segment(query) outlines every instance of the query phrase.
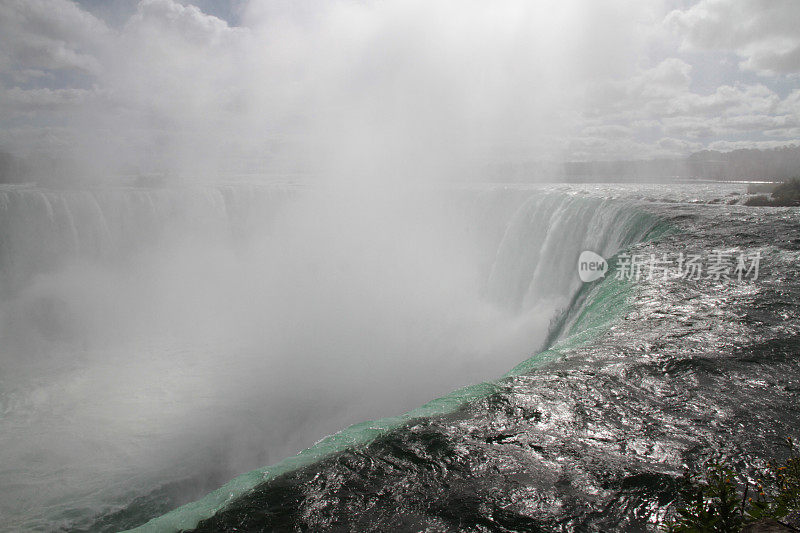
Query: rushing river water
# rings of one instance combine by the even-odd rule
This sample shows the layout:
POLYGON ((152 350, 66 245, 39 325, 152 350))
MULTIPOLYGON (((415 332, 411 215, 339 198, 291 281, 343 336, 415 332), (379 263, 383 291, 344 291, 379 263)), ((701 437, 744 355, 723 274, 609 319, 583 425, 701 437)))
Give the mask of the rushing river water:
POLYGON ((178 530, 513 531, 653 529, 672 503, 675 481, 684 468, 721 454, 740 464, 757 465, 782 453, 778 442, 800 428, 800 267, 800 214, 793 208, 753 208, 734 204, 742 185, 475 186, 416 193, 401 204, 349 205, 300 188, 212 188, 190 191, 46 191, 27 188, 1 192, 3 289, 0 394, 0 506, 7 529, 117 530, 142 525, 144 531, 178 530), (578 277, 578 255, 587 249, 610 261, 605 277, 584 285, 578 277), (679 275, 690 256, 705 269, 701 276, 679 275), (721 276, 712 272, 722 250, 731 263, 721 276), (646 262, 636 277, 627 262, 633 256, 646 262), (650 258, 665 260, 662 270, 648 270, 650 258))

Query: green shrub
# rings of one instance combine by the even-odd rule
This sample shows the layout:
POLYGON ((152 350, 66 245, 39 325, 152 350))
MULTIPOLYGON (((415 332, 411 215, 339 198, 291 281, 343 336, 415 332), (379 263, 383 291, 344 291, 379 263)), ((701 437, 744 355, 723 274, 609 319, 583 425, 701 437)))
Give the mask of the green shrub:
POLYGON ((766 519, 780 519, 800 509, 800 459, 790 436, 787 440, 791 456, 781 465, 769 463, 767 470, 761 473, 757 484, 753 487, 747 482, 738 485, 736 472, 722 462, 709 463, 702 474, 685 472, 677 499, 678 505, 673 518, 662 525, 662 531, 672 533, 738 533, 745 524, 766 519))
POLYGON ((770 463, 767 471, 763 473, 755 497, 748 500, 747 505, 747 514, 754 519, 763 519, 770 518, 779 519, 794 511, 800 510, 800 458, 797 454, 793 441, 789 437, 787 441, 791 450, 791 457, 782 465, 774 465, 770 463))
POLYGON ((677 508, 675 518, 665 524, 663 528, 666 533, 727 533, 740 531, 745 521, 742 505, 733 471, 720 463, 713 463, 707 467, 703 477, 687 472, 682 479, 680 499, 682 505, 677 508))

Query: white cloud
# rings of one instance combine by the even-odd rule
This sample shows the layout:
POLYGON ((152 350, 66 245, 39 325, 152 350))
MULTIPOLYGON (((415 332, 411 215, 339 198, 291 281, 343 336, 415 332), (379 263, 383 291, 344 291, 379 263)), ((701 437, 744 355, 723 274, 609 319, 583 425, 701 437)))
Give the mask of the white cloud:
POLYGON ((788 73, 800 73, 800 3, 795 0, 703 0, 687 9, 674 11, 667 17, 667 24, 683 36, 684 48, 711 49, 733 52, 741 58, 740 68, 765 74, 788 73))
POLYGON ((710 117, 692 116, 667 117, 663 119, 664 130, 667 134, 687 137, 692 139, 721 137, 732 135, 750 134, 754 132, 775 136, 777 131, 789 131, 800 124, 800 116, 794 115, 779 115, 746 114, 729 116, 722 115, 710 117))
POLYGON ((697 151, 703 148, 703 144, 701 143, 668 137, 664 137, 659 140, 657 144, 660 148, 668 152, 678 155, 685 155, 692 152, 697 151))
POLYGON ((0 101, 4 105, 13 106, 17 109, 22 110, 34 110, 57 109, 67 106, 75 106, 84 103, 88 95, 92 94, 92 91, 87 90, 70 88, 64 89, 50 89, 46 88, 30 89, 24 90, 17 87, 3 91, 0 95, 0 101))
POLYGON ((655 67, 644 71, 635 79, 636 89, 644 95, 653 97, 668 96, 686 90, 689 86, 691 80, 690 76, 692 68, 691 65, 680 59, 672 57, 665 59, 655 67))
POLYGON ((653 122, 665 120, 670 117, 689 117, 693 119, 716 117, 774 113, 780 102, 780 97, 764 85, 722 85, 709 94, 700 94, 691 91, 690 65, 678 58, 667 58, 654 67, 642 70, 631 78, 607 82, 591 89, 589 93, 591 116, 612 118, 616 120, 653 122))
MULTIPOLYGON (((705 73, 664 34, 662 2, 569 0, 484 2, 477 0, 284 1, 252 0, 245 3, 238 28, 177 0, 141 0, 125 22, 111 28, 69 0, 0 0, 0 66, 9 67, 0 79, 0 115, 15 118, 15 129, 31 116, 42 127, 72 127, 77 145, 96 156, 95 143, 101 138, 108 161, 151 157, 156 151, 176 169, 203 171, 237 158, 257 166, 281 161, 332 167, 385 165, 395 170, 414 165, 436 169, 462 161, 568 157, 625 158, 683 152, 717 140, 792 136, 800 116, 800 89, 782 100, 771 83, 760 84, 730 79, 700 91, 693 82, 705 73)), ((773 20, 774 14, 752 24, 747 37, 726 35, 720 28, 757 4, 702 0, 692 7, 669 14, 668 24, 684 34, 686 47, 727 47, 742 54, 774 24, 773 36, 789 39, 794 26, 773 20)))
POLYGON ((723 151, 723 152, 741 149, 758 149, 765 150, 784 147, 787 146, 796 146, 798 143, 788 143, 784 140, 768 141, 726 141, 722 140, 713 142, 708 145, 708 149, 712 150, 723 151))
POLYGON ((726 126, 731 129, 745 131, 750 131, 754 130, 759 131, 771 130, 773 129, 800 126, 800 116, 784 115, 743 115, 728 118, 725 122, 726 126))
POLYGON ((36 69, 75 69, 95 74, 100 65, 94 55, 108 37, 109 31, 104 23, 69 0, 1 0, 0 5, 0 67, 25 70, 36 69))
POLYGON ((666 115, 683 115, 706 116, 735 115, 759 113, 770 113, 774 111, 780 100, 779 96, 763 85, 746 85, 736 86, 724 85, 717 88, 714 93, 707 95, 700 95, 695 93, 687 92, 668 102, 663 110, 666 115))
POLYGON ((800 127, 792 127, 790 128, 786 128, 768 129, 763 132, 765 136, 778 138, 790 140, 791 139, 796 139, 800 138, 800 127))
POLYGON ((587 126, 582 131, 582 135, 589 137, 594 137, 615 138, 617 139, 631 137, 633 134, 633 130, 629 127, 616 124, 609 124, 610 125, 587 126))
POLYGON ((226 22, 216 17, 204 13, 194 5, 184 5, 171 0, 141 0, 134 15, 129 21, 125 29, 141 38, 146 37, 153 37, 160 39, 170 38, 200 46, 212 46, 220 43, 226 39, 233 31, 226 22))
POLYGON ((800 89, 797 89, 789 94, 778 106, 776 110, 780 113, 785 113, 792 114, 796 116, 800 116, 800 89))
POLYGON ((618 114, 628 119, 632 113, 641 116, 645 107, 657 105, 663 107, 676 98, 687 93, 690 82, 691 65, 677 58, 667 58, 652 68, 642 69, 630 77, 602 82, 589 87, 587 97, 591 115, 598 116, 618 114))
POLYGON ((630 138, 626 139, 618 138, 610 138, 606 136, 580 136, 569 139, 570 154, 572 159, 581 160, 638 160, 655 158, 683 156, 703 145, 697 143, 693 143, 677 139, 669 139, 663 138, 654 143, 641 141, 630 138))
MULTIPOLYGON (((764 84, 744 84, 720 85, 711 92, 703 94, 692 90, 692 66, 678 58, 666 58, 653 67, 643 69, 629 78, 611 81, 595 86, 589 93, 591 127, 584 130, 585 135, 594 134, 606 126, 622 124, 628 128, 628 135, 633 139, 652 138, 659 134, 665 136, 651 148, 652 153, 660 149, 676 152, 703 148, 701 142, 712 142, 729 137, 740 140, 742 136, 759 137, 770 131, 771 135, 784 134, 788 138, 800 118, 800 90, 782 100, 778 94, 764 84)), ((606 136, 613 139, 613 129, 609 129, 606 136)), ((582 145, 581 149, 584 153, 588 148, 582 145)), ((597 143, 600 149, 607 149, 597 143)))
POLYGON ((721 134, 721 129, 717 121, 702 117, 686 116, 678 117, 666 117, 661 120, 663 127, 663 131, 668 135, 682 137, 686 137, 690 139, 709 138, 715 137, 721 134))

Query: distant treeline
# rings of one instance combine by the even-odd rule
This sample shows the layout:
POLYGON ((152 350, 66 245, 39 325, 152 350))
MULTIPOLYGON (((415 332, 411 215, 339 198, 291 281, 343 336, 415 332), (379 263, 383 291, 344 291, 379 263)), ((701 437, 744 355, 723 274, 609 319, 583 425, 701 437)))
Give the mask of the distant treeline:
MULTIPOLYGON (((739 180, 745 179, 782 181, 800 175, 800 146, 792 145, 768 150, 742 149, 729 152, 701 151, 684 158, 640 160, 597 161, 557 163, 536 161, 491 163, 476 171, 475 178, 499 181, 535 181, 551 179, 579 182, 637 181, 646 180, 658 181, 682 179, 739 180)), ((0 183, 17 183, 31 181, 46 183, 58 182, 61 177, 71 174, 79 174, 78 169, 83 168, 73 159, 61 157, 44 157, 33 160, 20 158, 0 149, 0 183)))
POLYGON ((768 150, 743 149, 730 152, 703 151, 695 153, 688 157, 686 161, 688 176, 706 177, 712 179, 720 179, 731 178, 735 179, 748 178, 754 178, 782 180, 800 175, 800 146, 787 146, 768 150))
POLYGON ((768 150, 742 149, 729 152, 721 152, 708 150, 694 153, 687 157, 644 160, 568 162, 560 164, 535 162, 494 164, 489 166, 488 173, 493 179, 502 180, 525 181, 545 178, 554 178, 567 181, 626 181, 688 179, 733 180, 747 179, 780 181, 800 175, 800 146, 787 146, 768 150))

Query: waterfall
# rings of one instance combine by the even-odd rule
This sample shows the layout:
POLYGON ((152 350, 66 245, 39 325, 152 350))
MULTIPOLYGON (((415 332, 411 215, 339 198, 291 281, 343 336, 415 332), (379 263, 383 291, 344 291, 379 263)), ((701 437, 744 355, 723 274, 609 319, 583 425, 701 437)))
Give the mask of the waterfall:
MULTIPOLYGON (((175 189, 50 190, 31 187, 0 188, 0 408, 0 463, 20 465, 0 485, 17 487, 12 495, 0 491, 0 511, 14 527, 50 529, 61 523, 88 528, 96 518, 125 508, 127 519, 114 527, 131 526, 194 498, 242 472, 281 460, 360 420, 397 415, 467 384, 496 379, 543 347, 554 318, 563 315, 581 285, 576 268, 578 254, 587 248, 606 257, 644 237, 655 222, 627 203, 555 191, 494 186, 409 190, 382 196, 295 187, 224 185, 175 189), (184 487, 168 497, 154 489, 166 486, 184 487), (146 511, 126 507, 135 499, 146 511)), ((333 437, 337 447, 376 434, 373 424, 333 437)))
POLYGON ((274 212, 293 192, 286 188, 229 185, 175 189, 145 189, 51 190, 32 187, 0 187, 0 294, 12 293, 38 274, 54 271, 71 261, 82 260, 111 262, 122 261, 146 247, 157 243, 166 233, 182 231, 187 235, 201 235, 208 239, 241 235, 250 227, 274 212))

